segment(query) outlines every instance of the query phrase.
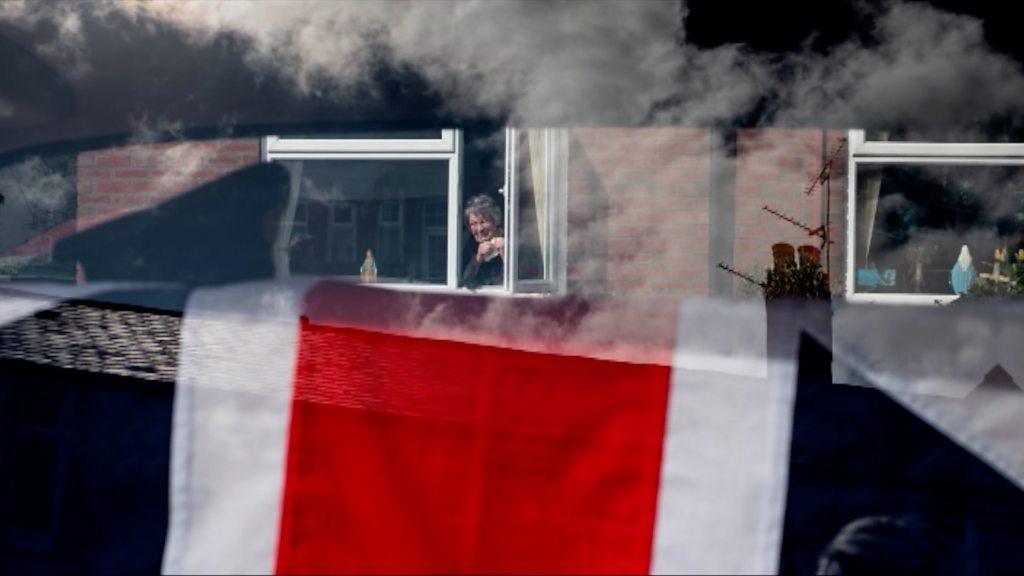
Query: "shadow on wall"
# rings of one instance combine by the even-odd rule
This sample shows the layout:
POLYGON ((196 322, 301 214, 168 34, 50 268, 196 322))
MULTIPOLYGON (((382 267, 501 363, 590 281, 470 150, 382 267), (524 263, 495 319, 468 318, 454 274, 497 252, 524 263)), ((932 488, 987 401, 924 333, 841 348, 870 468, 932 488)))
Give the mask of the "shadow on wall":
POLYGON ((610 211, 608 195, 589 157, 577 137, 574 135, 570 137, 567 244, 566 276, 569 291, 575 293, 607 293, 609 289, 608 274, 609 255, 607 222, 610 211))
POLYGON ((161 204, 119 218, 78 233, 59 242, 54 248, 54 259, 79 263, 86 280, 167 281, 193 285, 226 283, 274 276, 272 253, 279 218, 289 196, 290 182, 286 169, 276 164, 262 164, 235 172, 161 204))

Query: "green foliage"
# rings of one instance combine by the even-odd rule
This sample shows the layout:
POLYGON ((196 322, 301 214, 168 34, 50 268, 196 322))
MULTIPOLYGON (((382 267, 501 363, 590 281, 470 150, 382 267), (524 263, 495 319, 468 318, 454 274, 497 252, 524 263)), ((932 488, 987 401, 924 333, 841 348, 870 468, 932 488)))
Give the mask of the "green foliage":
POLYGON ((763 286, 764 295, 767 300, 778 299, 826 299, 830 297, 829 289, 824 272, 819 262, 813 260, 803 259, 799 266, 793 261, 768 269, 765 282, 763 286))
POLYGON ((1000 298, 1017 298, 1024 297, 1024 259, 1020 253, 1012 257, 1016 261, 1009 265, 1008 282, 996 281, 986 278, 979 278, 973 283, 968 291, 960 296, 954 303, 966 301, 1000 298))

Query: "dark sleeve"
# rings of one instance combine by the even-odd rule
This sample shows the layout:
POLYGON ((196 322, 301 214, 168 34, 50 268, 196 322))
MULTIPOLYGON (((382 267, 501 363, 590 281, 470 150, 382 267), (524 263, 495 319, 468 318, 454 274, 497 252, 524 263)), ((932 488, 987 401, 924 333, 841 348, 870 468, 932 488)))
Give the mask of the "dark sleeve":
POLYGON ((471 258, 464 268, 462 275, 460 284, 464 287, 471 288, 476 288, 480 286, 479 273, 481 265, 473 258, 471 258))
POLYGON ((501 285, 503 281, 504 267, 503 259, 499 257, 483 262, 477 262, 475 258, 471 259, 464 270, 462 278, 462 286, 469 288, 476 288, 485 285, 501 285))

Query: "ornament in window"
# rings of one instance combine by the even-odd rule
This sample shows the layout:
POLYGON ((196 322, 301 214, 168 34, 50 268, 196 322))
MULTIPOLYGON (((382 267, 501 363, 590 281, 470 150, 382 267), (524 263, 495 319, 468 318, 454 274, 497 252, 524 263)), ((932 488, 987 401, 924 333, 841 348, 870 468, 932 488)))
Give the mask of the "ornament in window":
POLYGON ((365 258, 360 268, 360 277, 362 283, 375 283, 377 279, 378 269, 371 249, 367 249, 365 258))
POLYGON ((973 283, 976 276, 976 273, 971 255, 967 245, 962 245, 959 256, 951 271, 950 283, 955 293, 959 295, 967 292, 973 283))

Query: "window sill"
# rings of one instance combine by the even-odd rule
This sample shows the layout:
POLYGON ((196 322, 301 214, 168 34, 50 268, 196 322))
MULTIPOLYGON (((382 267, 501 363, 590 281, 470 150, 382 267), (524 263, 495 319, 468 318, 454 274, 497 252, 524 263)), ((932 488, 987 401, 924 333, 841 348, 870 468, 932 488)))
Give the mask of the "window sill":
POLYGON ((881 304, 898 305, 948 305, 960 296, 945 294, 912 294, 908 293, 904 294, 896 293, 877 294, 865 293, 846 294, 846 301, 854 303, 881 304))

